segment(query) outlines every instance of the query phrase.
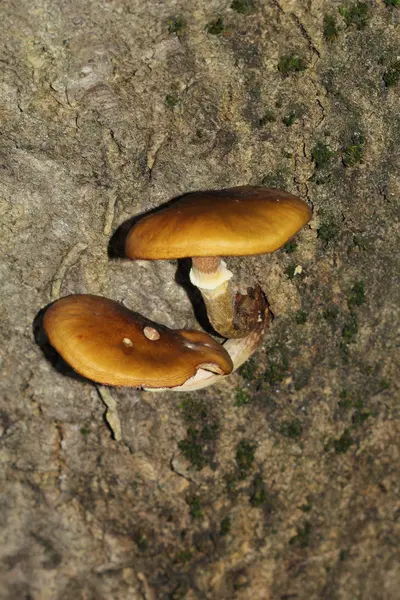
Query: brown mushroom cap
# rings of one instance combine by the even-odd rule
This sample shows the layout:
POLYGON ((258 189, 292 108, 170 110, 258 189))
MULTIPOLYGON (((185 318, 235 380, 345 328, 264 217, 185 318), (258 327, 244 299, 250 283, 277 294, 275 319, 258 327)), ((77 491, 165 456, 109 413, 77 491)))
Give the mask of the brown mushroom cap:
POLYGON ((261 254, 276 251, 302 228, 311 218, 311 210, 305 202, 293 195, 281 190, 249 186, 242 186, 234 188, 215 191, 196 192, 185 195, 165 208, 140 220, 129 232, 125 247, 126 254, 129 258, 142 259, 162 259, 213 256, 235 256, 261 254))
POLYGON ((43 324, 50 343, 72 368, 82 375, 94 381, 107 385, 154 388, 179 386, 196 373, 199 368, 204 368, 217 373, 226 374, 231 373, 233 366, 230 357, 223 347, 206 334, 198 331, 186 330, 172 330, 165 326, 157 324, 128 309, 116 302, 99 296, 89 295, 71 295, 55 302, 45 312, 43 324))

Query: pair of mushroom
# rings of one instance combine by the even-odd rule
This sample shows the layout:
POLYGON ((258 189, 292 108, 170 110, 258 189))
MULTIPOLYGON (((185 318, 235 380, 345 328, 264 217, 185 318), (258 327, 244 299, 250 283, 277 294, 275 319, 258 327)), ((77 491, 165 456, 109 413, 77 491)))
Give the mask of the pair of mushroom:
POLYGON ((49 307, 44 316, 44 327, 50 342, 64 359, 80 374, 96 382, 108 385, 137 387, 151 390, 170 389, 181 391, 194 390, 207 386, 238 368, 258 347, 268 325, 269 310, 260 287, 250 288, 245 295, 234 292, 231 280, 233 275, 220 256, 237 256, 261 254, 276 251, 299 231, 311 218, 311 210, 304 201, 284 191, 247 186, 235 188, 187 194, 159 211, 145 217, 132 227, 126 239, 125 252, 128 258, 150 260, 192 258, 191 281, 201 292, 210 322, 216 331, 227 340, 222 346, 206 333, 190 330, 173 330, 153 322, 109 299, 90 295, 72 295, 59 300, 49 307))

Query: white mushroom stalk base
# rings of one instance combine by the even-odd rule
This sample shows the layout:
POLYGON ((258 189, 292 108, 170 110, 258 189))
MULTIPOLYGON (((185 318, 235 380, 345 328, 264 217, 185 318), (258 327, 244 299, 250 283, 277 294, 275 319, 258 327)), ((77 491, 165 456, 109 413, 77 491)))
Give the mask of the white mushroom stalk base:
MULTIPOLYGON (((228 339, 223 345, 224 349, 229 353, 233 363, 233 368, 232 373, 248 360, 253 353, 257 350, 261 343, 269 324, 269 310, 266 308, 264 318, 260 323, 258 327, 245 337, 234 339, 228 339)), ((220 375, 210 371, 200 368, 193 377, 189 379, 182 385, 171 388, 143 388, 149 391, 155 392, 162 391, 171 391, 186 392, 198 390, 207 387, 223 380, 230 375, 220 375)))

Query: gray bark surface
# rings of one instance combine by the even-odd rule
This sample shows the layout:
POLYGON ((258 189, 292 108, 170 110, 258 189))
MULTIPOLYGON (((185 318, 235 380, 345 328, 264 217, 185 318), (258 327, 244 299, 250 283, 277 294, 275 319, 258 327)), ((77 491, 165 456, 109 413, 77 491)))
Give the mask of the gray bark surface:
POLYGON ((0 75, 0 321, 1 549, 0 597, 5 600, 323 599, 336 600, 396 600, 400 590, 399 553, 399 298, 400 8, 380 0, 352 4, 325 0, 261 0, 234 2, 95 0, 6 0, 1 3, 0 75), (118 300, 149 318, 175 328, 200 328, 185 288, 176 281, 176 261, 136 262, 110 256, 109 247, 114 232, 128 219, 188 191, 248 184, 281 187, 306 199, 313 206, 313 219, 289 247, 269 256, 226 259, 241 287, 257 280, 266 293, 275 317, 263 346, 246 366, 214 387, 187 395, 108 389, 117 405, 121 436, 105 422, 107 393, 61 368, 42 351, 38 312, 53 300, 71 293, 96 293, 118 300))

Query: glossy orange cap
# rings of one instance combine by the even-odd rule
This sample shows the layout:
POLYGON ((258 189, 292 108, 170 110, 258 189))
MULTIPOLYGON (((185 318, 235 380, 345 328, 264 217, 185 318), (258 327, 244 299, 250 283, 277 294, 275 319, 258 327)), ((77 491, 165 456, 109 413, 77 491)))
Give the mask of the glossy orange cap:
POLYGON ((165 259, 191 257, 252 255, 272 252, 278 249, 299 231, 310 219, 312 215, 310 207, 301 199, 282 190, 248 186, 213 191, 195 192, 186 195, 161 210, 141 219, 129 232, 125 247, 126 255, 133 259, 165 259))
POLYGON ((46 310, 43 322, 44 328, 51 344, 70 366, 80 374, 96 382, 107 385, 154 388, 179 386, 196 374, 199 367, 221 374, 229 374, 233 367, 231 359, 223 347, 203 332, 188 330, 172 330, 165 326, 157 324, 128 309, 119 303, 99 296, 89 295, 71 295, 57 301, 46 310))

